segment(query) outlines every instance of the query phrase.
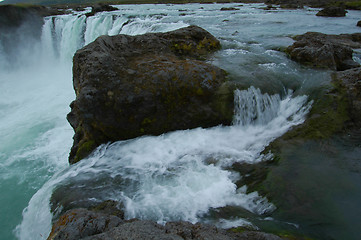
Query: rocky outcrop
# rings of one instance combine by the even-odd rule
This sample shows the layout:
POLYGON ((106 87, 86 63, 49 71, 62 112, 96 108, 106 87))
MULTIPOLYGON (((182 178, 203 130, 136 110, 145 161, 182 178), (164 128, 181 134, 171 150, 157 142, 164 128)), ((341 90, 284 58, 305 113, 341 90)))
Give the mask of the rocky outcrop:
POLYGON ((76 99, 71 105, 71 112, 67 115, 68 120, 75 131, 74 142, 69 159, 72 164, 85 157, 97 146, 106 142, 133 138, 143 135, 158 135, 169 131, 202 127, 209 127, 221 124, 227 125, 231 123, 233 115, 233 93, 221 86, 226 82, 226 73, 221 69, 202 61, 210 53, 220 48, 220 43, 211 34, 196 26, 189 27, 166 33, 153 33, 136 36, 119 35, 114 37, 102 36, 92 43, 76 52, 73 61, 73 82, 76 95, 76 99))
POLYGON ((88 17, 92 16, 99 12, 108 11, 113 11, 118 10, 118 9, 109 5, 103 3, 100 3, 96 4, 92 6, 92 10, 91 12, 86 14, 87 18, 88 17))
POLYGON ((111 240, 122 239, 133 240, 144 239, 191 240, 195 239, 222 240, 281 240, 281 238, 275 235, 256 231, 242 230, 241 232, 233 231, 229 231, 212 226, 199 223, 195 224, 181 221, 177 222, 170 222, 164 225, 160 225, 152 221, 133 219, 127 221, 113 215, 109 215, 84 209, 74 209, 67 212, 54 224, 48 240, 68 240, 72 239, 95 240, 111 240))
POLYGON ((50 15, 61 14, 57 9, 40 6, 24 6, 4 5, 0 5, 0 39, 1 57, 5 59, 7 66, 1 66, 5 68, 11 68, 15 66, 17 62, 22 61, 24 48, 32 49, 34 47, 34 43, 40 40, 42 28, 44 22, 43 17, 50 15))
POLYGON ((223 7, 219 10, 224 11, 234 11, 239 10, 239 8, 229 7, 223 7))
POLYGON ((344 70, 360 66, 352 58, 353 51, 352 48, 361 48, 361 34, 359 33, 352 34, 330 35, 314 32, 308 32, 308 33, 301 35, 295 37, 296 42, 287 48, 286 52, 290 55, 291 59, 301 63, 307 65, 317 68, 321 68, 335 70, 344 70))
POLYGON ((46 16, 59 14, 62 13, 58 10, 53 8, 41 6, 26 6, 6 5, 0 5, 0 29, 3 30, 9 28, 17 28, 26 21, 33 20, 40 24, 44 23, 42 18, 46 16))
POLYGON ((361 67, 356 68, 344 71, 334 73, 332 76, 334 81, 339 83, 344 92, 348 99, 348 105, 349 103, 348 110, 349 114, 351 122, 352 120, 352 125, 358 128, 361 126, 361 67))
POLYGON ((326 7, 318 12, 316 15, 316 16, 329 17, 345 17, 347 12, 344 8, 345 7, 332 6, 328 6, 330 7, 326 7))

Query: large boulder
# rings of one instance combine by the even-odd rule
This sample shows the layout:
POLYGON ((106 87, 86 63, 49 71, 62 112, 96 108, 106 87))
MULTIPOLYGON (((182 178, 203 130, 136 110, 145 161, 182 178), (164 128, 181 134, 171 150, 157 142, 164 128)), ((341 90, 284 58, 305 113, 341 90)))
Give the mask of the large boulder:
POLYGON ((55 222, 52 228, 52 231, 47 239, 50 240, 62 240, 81 239, 90 236, 102 233, 108 231, 113 228, 119 226, 123 221, 122 219, 116 216, 99 212, 92 211, 85 209, 80 208, 76 209, 70 210, 60 217, 57 222, 55 222))
POLYGON ((328 6, 321 10, 316 14, 316 16, 329 17, 345 17, 347 12, 344 8, 345 7, 333 6, 328 6))
POLYGON ((299 35, 294 38, 296 42, 287 48, 286 51, 292 59, 303 64, 317 68, 321 68, 335 70, 344 70, 360 66, 352 58, 353 51, 352 48, 361 48, 361 34, 359 33, 352 34, 330 35, 314 32, 309 32, 302 35, 299 35))
POLYGON ((85 157, 97 146, 106 142, 133 138, 143 135, 158 135, 169 131, 202 127, 209 127, 221 124, 227 125, 231 123, 233 115, 233 94, 224 87, 226 80, 226 71, 202 61, 208 54, 220 48, 220 42, 209 33, 203 29, 196 26, 191 26, 167 33, 152 33, 136 36, 119 35, 115 36, 102 36, 92 43, 77 51, 73 60, 73 82, 76 95, 76 100, 71 103, 71 112, 67 115, 68 120, 75 131, 74 142, 69 159, 70 163, 74 163, 85 157))
POLYGON ((151 221, 134 219, 125 221, 113 215, 106 215, 102 213, 91 211, 84 209, 74 209, 67 212, 62 216, 54 224, 48 240, 70 240, 74 239, 93 240, 114 240, 119 239, 136 240, 141 239, 188 240, 200 239, 215 240, 281 240, 281 238, 272 234, 244 229, 234 229, 230 231, 219 229, 213 226, 199 223, 193 224, 184 221, 170 222, 163 226, 151 221))

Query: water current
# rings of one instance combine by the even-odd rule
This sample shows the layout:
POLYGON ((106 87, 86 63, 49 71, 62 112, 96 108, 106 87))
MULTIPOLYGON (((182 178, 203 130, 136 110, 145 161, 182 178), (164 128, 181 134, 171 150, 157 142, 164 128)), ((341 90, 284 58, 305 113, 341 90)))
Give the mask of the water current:
MULTIPOLYGON (((115 12, 103 12, 87 18, 84 13, 90 10, 45 18, 40 39, 20 39, 11 59, 0 55, 0 220, 0 239, 47 239, 51 226, 50 197, 55 189, 64 189, 65 194, 72 192, 75 198, 86 203, 95 203, 110 199, 123 202, 126 218, 152 219, 160 223, 177 220, 209 222, 224 228, 246 224, 255 228, 261 222, 281 222, 293 228, 302 228, 302 223, 293 218, 291 222, 282 221, 271 215, 278 210, 272 203, 256 192, 247 193, 247 186, 237 188, 236 183, 242 176, 228 168, 235 162, 252 164, 270 160, 273 156, 260 154, 268 144, 294 126, 303 122, 312 102, 309 97, 315 88, 329 84, 329 72, 304 68, 288 59, 285 54, 276 50, 290 45, 293 41, 290 36, 311 31, 333 34, 357 32, 356 22, 361 18, 361 12, 349 11, 346 18, 316 18, 317 9, 279 10, 265 11, 262 4, 186 4, 182 5, 120 5, 115 12), (87 159, 71 166, 66 162, 72 142, 73 131, 65 118, 70 110, 68 106, 75 96, 72 86, 72 57, 76 50, 105 34, 111 35, 122 34, 136 35, 151 32, 166 32, 190 25, 199 25, 221 40, 222 49, 207 61, 228 71, 230 79, 242 83, 245 90, 235 90, 235 112, 233 126, 219 126, 208 129, 201 128, 167 133, 160 136, 146 136, 135 139, 102 145, 87 159), (227 206, 248 213, 219 218, 213 218, 211 212, 227 206), (219 11, 223 7, 238 7, 237 11, 219 11)), ((343 234, 334 233, 331 238, 338 239, 343 234)), ((325 230, 320 229, 317 236, 322 236, 325 230)), ((352 148, 356 157, 357 148, 352 148)), ((357 227, 351 227, 351 233, 357 227)))

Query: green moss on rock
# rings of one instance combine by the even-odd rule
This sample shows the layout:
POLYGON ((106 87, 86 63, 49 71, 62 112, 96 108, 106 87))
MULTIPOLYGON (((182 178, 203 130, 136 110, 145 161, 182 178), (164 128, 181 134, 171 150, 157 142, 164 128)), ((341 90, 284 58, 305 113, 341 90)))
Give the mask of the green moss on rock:
POLYGON ((75 156, 73 164, 88 156, 96 147, 97 146, 94 140, 88 140, 90 141, 85 141, 81 143, 79 143, 79 147, 77 151, 75 156))

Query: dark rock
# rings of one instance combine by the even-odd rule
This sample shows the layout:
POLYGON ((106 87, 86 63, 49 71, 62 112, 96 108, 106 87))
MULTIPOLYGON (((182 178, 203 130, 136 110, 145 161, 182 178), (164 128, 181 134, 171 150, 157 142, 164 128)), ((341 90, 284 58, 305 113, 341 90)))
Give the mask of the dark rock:
POLYGON ((345 7, 330 6, 323 9, 316 14, 316 16, 331 17, 345 17, 347 12, 344 8, 345 7))
POLYGON ((52 231, 47 240, 69 239, 98 240, 115 240, 119 239, 136 240, 140 239, 189 240, 197 239, 218 240, 281 240, 278 236, 262 232, 245 230, 241 232, 229 231, 223 229, 219 229, 214 226, 199 223, 195 224, 181 221, 177 222, 170 222, 163 226, 152 221, 132 219, 133 220, 124 221, 114 216, 110 216, 82 209, 74 209, 63 215, 53 226, 52 231))
POLYGON ((90 209, 91 210, 97 212, 103 213, 104 214, 113 215, 119 217, 120 219, 124 219, 124 212, 119 208, 123 208, 123 204, 119 202, 112 200, 107 200, 103 202, 90 209))
POLYGON ((282 4, 281 3, 280 8, 285 9, 299 9, 304 8, 304 5, 303 4, 295 3, 291 3, 287 4, 282 4))
POLYGON ((361 67, 356 68, 344 71, 334 73, 333 78, 335 82, 339 82, 346 92, 346 95, 348 98, 349 107, 348 108, 350 117, 354 125, 359 128, 361 125, 361 67))
POLYGON ((59 14, 59 13, 56 9, 39 6, 33 6, 25 7, 10 5, 0 5, 0 33, 1 55, 6 59, 9 66, 3 66, 1 67, 9 68, 13 67, 17 61, 21 61, 22 51, 27 47, 31 50, 34 46, 32 44, 40 40, 42 27, 44 23, 43 16, 59 14))
POLYGON ((229 7, 230 8, 224 7, 223 7, 219 10, 224 11, 232 11, 239 10, 239 8, 229 7))
POLYGON ((75 131, 74 142, 69 159, 72 164, 85 157, 97 146, 106 142, 133 138, 143 135, 159 135, 169 131, 202 127, 209 127, 221 124, 230 125, 233 115, 233 96, 233 92, 227 92, 227 88, 220 89, 222 84, 226 82, 226 71, 199 60, 204 58, 207 54, 220 48, 220 43, 211 34, 196 26, 189 27, 166 33, 154 33, 136 36, 117 35, 112 37, 108 36, 101 36, 94 42, 76 52, 73 61, 73 83, 77 98, 71 105, 72 110, 68 115, 68 120, 75 131))
POLYGON ((273 6, 273 5, 266 5, 268 6, 261 9, 268 10, 275 10, 278 8, 273 6))
POLYGON ((98 3, 100 4, 94 4, 96 5, 92 6, 92 10, 91 12, 86 14, 87 17, 94 16, 96 13, 106 11, 114 11, 118 10, 118 9, 109 5, 102 3, 98 3))
POLYGON ((358 27, 361 27, 361 21, 358 21, 357 24, 358 27))
POLYGON ((344 70, 360 66, 359 64, 353 61, 352 56, 353 51, 352 48, 360 48, 361 46, 360 38, 361 34, 358 33, 354 34, 330 35, 313 32, 308 32, 308 33, 301 35, 295 37, 296 42, 287 48, 286 52, 290 55, 291 59, 306 65, 309 65, 316 68, 324 68, 334 70, 344 70))
POLYGON ((47 16, 52 15, 62 14, 63 12, 55 8, 40 6, 28 6, 4 5, 0 5, 0 29, 2 30, 6 28, 13 28, 11 27, 17 28, 26 21, 33 19, 39 22, 43 23, 43 17, 47 16))
POLYGON ((47 240, 61 240, 80 239, 84 238, 88 236, 92 236, 100 233, 105 232, 121 224, 123 220, 113 215, 109 215, 84 209, 74 209, 69 211, 62 215, 56 223, 54 223, 50 234, 47 240))

